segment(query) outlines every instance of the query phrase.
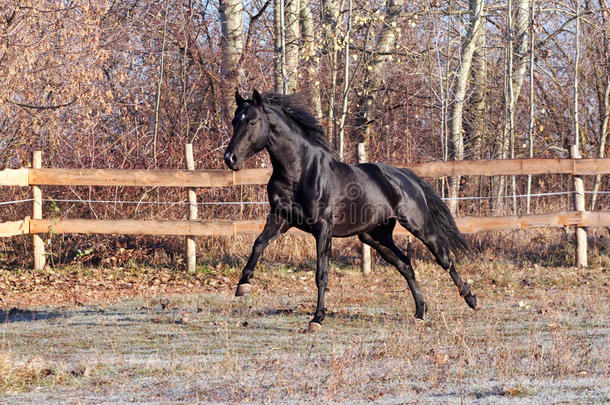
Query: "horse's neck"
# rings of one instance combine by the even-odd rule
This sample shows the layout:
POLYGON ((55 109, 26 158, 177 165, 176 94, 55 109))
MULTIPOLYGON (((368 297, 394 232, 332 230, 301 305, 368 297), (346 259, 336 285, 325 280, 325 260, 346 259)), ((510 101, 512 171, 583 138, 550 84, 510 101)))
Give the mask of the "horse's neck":
POLYGON ((328 158, 333 159, 332 155, 321 147, 316 145, 312 145, 310 141, 306 139, 302 133, 293 131, 285 132, 287 128, 282 128, 281 132, 272 128, 272 138, 267 148, 274 167, 274 173, 278 176, 284 177, 290 181, 296 182, 301 179, 305 172, 306 174, 310 166, 323 155, 328 155, 328 158))

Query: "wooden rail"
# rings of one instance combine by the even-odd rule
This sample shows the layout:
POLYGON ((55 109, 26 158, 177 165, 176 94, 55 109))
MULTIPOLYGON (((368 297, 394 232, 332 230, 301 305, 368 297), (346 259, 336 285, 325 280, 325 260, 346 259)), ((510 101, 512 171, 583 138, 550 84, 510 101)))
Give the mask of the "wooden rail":
MULTIPOLYGON (((132 169, 79 169, 45 168, 41 169, 24 168, 20 169, 9 169, 0 171, 0 185, 15 186, 47 185, 82 186, 146 186, 169 187, 223 187, 252 184, 266 184, 271 174, 271 169, 243 169, 238 172, 223 170, 210 171, 198 170, 154 170, 132 169)), ((501 175, 556 174, 590 175, 610 173, 610 157, 601 159, 526 159, 475 161, 434 162, 402 166, 412 170, 417 174, 424 177, 438 177, 460 175, 483 175, 488 176, 501 175)))
POLYGON ((599 158, 597 159, 525 159, 458 161, 424 163, 405 166, 420 176, 425 177, 439 177, 461 175, 481 175, 485 176, 508 175, 568 174, 577 175, 589 175, 610 173, 610 158, 599 158))
MULTIPOLYGON (((43 233, 118 234, 147 235, 162 235, 233 236, 249 234, 258 234, 264 227, 265 221, 248 221, 212 220, 198 221, 176 220, 103 220, 81 219, 28 219, 28 220, 2 224, 0 228, 0 236, 7 236, 28 233, 36 234, 43 233)), ((597 211, 593 212, 568 211, 551 213, 516 216, 482 217, 460 217, 455 219, 460 230, 465 233, 474 233, 484 231, 515 230, 536 227, 564 227, 568 226, 597 227, 610 227, 610 212, 597 211)), ((394 233, 401 234, 408 234, 407 230, 399 225, 394 233)), ((304 233, 294 228, 289 233, 304 233)))
POLYGON ((256 184, 266 184, 271 174, 271 169, 244 169, 238 172, 234 172, 226 170, 209 171, 199 170, 153 170, 127 169, 123 170, 115 169, 60 169, 46 168, 41 170, 33 169, 28 169, 28 185, 35 185, 112 186, 146 186, 169 187, 225 187, 237 185, 256 184))

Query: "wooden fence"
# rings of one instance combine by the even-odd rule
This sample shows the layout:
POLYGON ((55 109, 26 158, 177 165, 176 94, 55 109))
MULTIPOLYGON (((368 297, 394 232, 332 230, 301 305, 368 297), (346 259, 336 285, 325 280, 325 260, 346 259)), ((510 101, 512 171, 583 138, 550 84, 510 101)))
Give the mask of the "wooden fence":
MULTIPOLYGON (((225 187, 250 184, 266 184, 271 174, 271 169, 244 169, 238 172, 194 170, 146 170, 80 169, 40 168, 39 152, 35 152, 32 168, 8 169, 0 171, 0 186, 14 186, 33 187, 33 216, 22 220, 0 223, 0 237, 28 234, 35 234, 35 267, 44 267, 44 254, 38 234, 51 233, 118 234, 150 235, 227 236, 259 233, 264 225, 264 221, 232 221, 216 220, 196 221, 196 212, 189 211, 189 220, 180 221, 160 220, 103 220, 81 219, 43 219, 40 210, 42 199, 39 186, 136 186, 193 188, 198 187, 225 187)), ((406 166, 422 177, 437 177, 459 175, 503 175, 554 174, 593 175, 610 173, 610 158, 602 159, 531 159, 443 162, 435 162, 406 166)), ((455 221, 462 232, 467 233, 496 230, 511 230, 535 227, 610 227, 610 212, 598 211, 563 211, 551 213, 515 216, 481 217, 458 217, 455 221)), ((194 253, 190 242, 189 265, 190 271, 194 271, 194 253)), ((187 164, 192 149, 186 147, 187 164)), ((398 227, 396 233, 408 233, 404 228, 398 227)), ((193 205, 193 194, 189 193, 189 203, 193 205)), ((293 229, 293 233, 301 232, 293 229)))

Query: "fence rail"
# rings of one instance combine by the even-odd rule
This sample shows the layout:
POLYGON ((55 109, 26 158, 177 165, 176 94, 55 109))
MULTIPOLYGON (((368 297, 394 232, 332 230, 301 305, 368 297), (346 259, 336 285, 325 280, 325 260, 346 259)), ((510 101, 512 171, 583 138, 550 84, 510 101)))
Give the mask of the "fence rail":
MULTIPOLYGON (((46 168, 40 169, 22 168, 0 170, 0 185, 11 186, 51 185, 62 186, 123 186, 192 187, 225 187, 237 185, 266 184, 271 176, 271 169, 243 169, 238 172, 223 170, 192 170, 100 169, 80 169, 46 168)), ((503 160, 433 162, 401 166, 412 170, 421 177, 438 177, 460 175, 478 175, 491 176, 500 175, 557 174, 590 175, 610 173, 610 158, 602 159, 525 159, 503 160)))
MULTIPOLYGON (((55 233, 108 234, 155 235, 212 236, 233 236, 259 233, 263 229, 265 221, 257 221, 204 220, 200 221, 178 220, 104 220, 82 219, 35 219, 27 218, 21 221, 8 222, 0 224, 0 236, 11 236, 27 234, 55 233)), ((553 213, 516 216, 482 217, 462 217, 456 218, 457 227, 464 233, 473 233, 485 231, 526 229, 534 227, 599 226, 610 227, 610 212, 596 211, 591 212, 575 211, 563 211, 553 213)), ((410 234, 406 229, 399 225, 394 232, 398 234, 410 234)), ((306 234, 294 228, 288 233, 306 234)))
MULTIPOLYGON (((271 169, 244 169, 238 172, 195 170, 139 170, 36 168, 0 170, 0 186, 29 186, 35 191, 41 186, 117 186, 194 188, 199 187, 226 187, 240 185, 267 183, 271 174, 271 169)), ((33 204, 33 216, 22 220, 0 223, 0 238, 32 233, 35 241, 39 234, 51 233, 162 235, 207 236, 230 236, 259 233, 264 225, 263 221, 192 220, 197 216, 190 215, 191 220, 103 220, 81 219, 42 219, 38 211, 43 200, 34 193, 33 204)), ((423 163, 406 166, 422 177, 438 177, 458 175, 523 175, 556 174, 593 175, 610 173, 610 158, 600 159, 527 159, 423 163)), ((563 211, 553 213, 513 216, 483 217, 458 217, 456 222, 460 230, 465 233, 498 230, 512 230, 536 227, 610 227, 610 212, 600 211, 563 211)), ((35 251, 35 262, 37 266, 44 265, 43 252, 35 251)), ((397 226, 397 234, 409 234, 404 228, 397 226)), ((291 233, 303 233, 293 229, 291 233)))

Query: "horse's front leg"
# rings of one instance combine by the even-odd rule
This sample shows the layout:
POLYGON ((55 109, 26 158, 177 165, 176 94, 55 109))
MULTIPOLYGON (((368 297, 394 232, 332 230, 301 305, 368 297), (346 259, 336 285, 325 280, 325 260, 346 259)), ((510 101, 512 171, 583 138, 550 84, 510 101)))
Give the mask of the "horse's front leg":
POLYGON ((248 295, 251 291, 251 286, 249 282, 254 272, 255 267, 261 255, 266 247, 274 240, 282 234, 286 232, 290 227, 285 220, 273 212, 268 214, 265 226, 263 230, 254 243, 250 257, 242 272, 242 275, 237 287, 235 295, 239 296, 248 295))
POLYGON ((328 282, 329 255, 330 256, 332 236, 331 235, 331 227, 325 223, 316 235, 317 255, 316 283, 318 291, 317 307, 313 318, 309 325, 308 331, 315 332, 321 330, 321 324, 325 316, 324 297, 328 282))

